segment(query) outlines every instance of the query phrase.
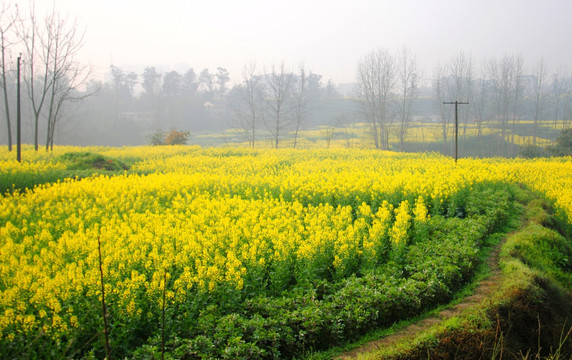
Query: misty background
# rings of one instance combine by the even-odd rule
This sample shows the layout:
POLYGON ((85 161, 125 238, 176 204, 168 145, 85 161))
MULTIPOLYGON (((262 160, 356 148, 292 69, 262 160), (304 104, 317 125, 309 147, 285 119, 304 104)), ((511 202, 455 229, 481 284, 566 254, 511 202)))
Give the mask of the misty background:
POLYGON ((439 151, 451 155, 454 115, 454 106, 442 104, 448 101, 470 102, 459 108, 459 131, 465 156, 517 156, 524 146, 547 147, 571 124, 570 103, 572 50, 567 44, 569 14, 572 6, 568 1, 499 1, 495 2, 415 1, 301 2, 284 5, 259 1, 216 1, 198 5, 176 0, 162 4, 152 1, 87 1, 38 1, 25 4, 3 1, 0 28, 2 59, 0 79, 4 125, 0 126, 0 142, 8 145, 15 142, 17 58, 21 53, 22 141, 49 149, 53 144, 121 146, 151 144, 155 135, 174 130, 189 133, 188 143, 206 146, 235 145, 262 147, 362 147, 408 151, 439 151))

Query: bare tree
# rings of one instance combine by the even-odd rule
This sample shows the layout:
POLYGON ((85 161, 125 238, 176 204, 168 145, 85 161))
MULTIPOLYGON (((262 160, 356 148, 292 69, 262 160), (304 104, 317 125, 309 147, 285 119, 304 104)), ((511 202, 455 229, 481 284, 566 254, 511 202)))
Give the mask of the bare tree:
POLYGON ((545 79, 547 75, 547 68, 544 62, 543 57, 537 61, 534 73, 534 83, 533 88, 535 103, 534 121, 533 136, 533 145, 536 145, 538 133, 538 123, 540 119, 541 113, 544 107, 545 99, 546 94, 543 88, 545 79))
POLYGON ((569 117, 570 111, 569 111, 571 104, 572 98, 571 94, 572 86, 572 79, 568 78, 567 83, 567 89, 566 91, 563 95, 563 100, 562 113, 563 111, 562 120, 562 129, 565 129, 570 126, 568 122, 570 121, 569 117))
POLYGON ((51 70, 49 70, 51 86, 49 95, 49 104, 47 118, 48 123, 46 145, 46 150, 53 148, 56 125, 62 114, 62 109, 65 103, 79 101, 94 93, 80 92, 80 88, 87 84, 91 69, 89 66, 81 64, 75 60, 75 56, 82 46, 83 42, 83 34, 77 33, 77 25, 75 22, 68 26, 68 20, 61 17, 54 13, 46 19, 47 41, 53 43, 53 47, 52 58, 48 60, 51 70))
POLYGON ((399 87, 399 94, 401 98, 400 105, 400 123, 398 136, 400 143, 400 150, 404 151, 404 144, 412 115, 412 104, 417 95, 418 89, 417 78, 418 80, 417 57, 405 48, 403 48, 398 58, 397 74, 399 87))
POLYGON ((445 100, 446 94, 447 80, 445 77, 445 68, 443 64, 440 63, 436 65, 433 74, 433 88, 437 102, 440 112, 441 133, 443 141, 443 151, 446 151, 446 147, 450 124, 450 107, 445 107, 443 103, 445 100))
POLYGON ((280 139, 283 137, 283 133, 288 125, 287 110, 286 104, 288 99, 291 95, 291 89, 293 81, 293 74, 286 70, 284 62, 282 62, 278 70, 274 64, 270 73, 265 74, 267 94, 266 101, 270 115, 269 122, 265 122, 266 126, 273 138, 273 144, 276 149, 278 148, 280 139))
POLYGON ((343 132, 343 136, 345 141, 345 147, 349 149, 350 148, 352 147, 353 143, 353 137, 354 135, 351 128, 350 118, 348 117, 346 113, 342 113, 342 114, 337 116, 335 119, 335 123, 338 128, 343 132))
POLYGON ((391 97, 391 93, 394 87, 396 80, 395 61, 393 56, 386 50, 376 50, 367 54, 358 61, 357 80, 360 101, 364 115, 369 124, 373 136, 374 144, 377 149, 389 149, 389 134, 392 124, 392 120, 389 114, 389 109, 391 97))
POLYGON ((359 97, 364 116, 368 123, 372 134, 375 148, 380 149, 381 148, 380 139, 380 134, 378 130, 378 124, 379 110, 377 104, 377 100, 375 76, 375 64, 374 53, 372 52, 360 60, 358 64, 357 77, 359 97))
POLYGON ((48 60, 51 56, 52 48, 52 43, 41 44, 41 38, 40 25, 35 13, 35 8, 33 3, 32 3, 27 21, 24 19, 19 19, 18 26, 18 36, 23 43, 25 48, 25 68, 27 73, 24 79, 28 97, 30 101, 34 119, 34 144, 36 152, 39 147, 39 123, 40 115, 46 100, 51 85, 49 75, 49 71, 50 65, 48 60))
POLYGON ((558 122, 560 115, 560 109, 562 106, 562 101, 565 97, 569 89, 570 84, 570 80, 567 75, 567 71, 563 68, 560 68, 553 76, 552 87, 551 85, 552 93, 554 110, 553 111, 553 124, 554 128, 558 128, 558 122))
POLYGON ((466 132, 468 120, 471 108, 471 103, 473 80, 472 57, 463 52, 461 52, 453 57, 449 65, 450 71, 450 76, 447 83, 448 87, 449 101, 461 101, 468 102, 467 106, 464 106, 459 109, 459 117, 464 126, 463 127, 463 137, 466 137, 466 132))
POLYGON ((520 107, 521 98, 523 94, 524 88, 523 90, 524 64, 524 60, 521 54, 513 56, 514 66, 514 86, 513 90, 512 113, 512 120, 511 143, 515 145, 515 130, 517 126, 518 116, 519 111, 520 107))
POLYGON ((254 72, 256 71, 256 62, 250 62, 243 67, 242 72, 242 83, 234 87, 231 93, 231 98, 235 114, 238 120, 238 127, 240 132, 243 133, 252 148, 255 148, 256 136, 256 132, 260 122, 262 121, 263 113, 262 103, 263 97, 263 87, 262 78, 254 72))
POLYGON ((471 102, 473 104, 471 107, 472 115, 475 120, 477 127, 477 136, 480 138, 483 134, 483 121, 485 117, 485 110, 488 105, 488 96, 486 74, 486 70, 484 65, 480 73, 474 83, 474 90, 471 102))
POLYGON ((331 145, 331 142, 334 136, 336 128, 335 124, 337 121, 337 119, 330 119, 327 124, 322 126, 321 131, 322 134, 326 143, 326 148, 329 149, 331 145))
POLYGON ((517 109, 520 90, 520 81, 522 65, 522 61, 519 56, 504 55, 499 62, 495 59, 490 60, 488 66, 489 75, 492 86, 493 97, 498 124, 499 142, 499 152, 507 156, 507 146, 509 138, 509 122, 511 115, 515 116, 517 109))
POLYGON ((0 88, 2 92, 4 105, 4 111, 6 118, 8 147, 9 151, 12 151, 12 143, 11 122, 9 101, 8 78, 9 68, 8 70, 7 60, 11 48, 13 44, 11 40, 14 31, 17 18, 17 13, 12 12, 7 6, 6 4, 2 4, 2 8, 0 10, 0 88))
POLYGON ((32 3, 28 17, 19 20, 17 30, 18 37, 24 45, 26 57, 25 62, 27 73, 24 77, 24 81, 34 117, 34 141, 35 149, 38 150, 39 120, 43 114, 47 120, 46 150, 53 145, 56 124, 62 113, 63 105, 67 102, 80 100, 92 94, 80 93, 79 89, 86 84, 91 70, 88 66, 82 65, 76 61, 75 57, 83 45, 83 33, 78 32, 77 23, 61 17, 54 9, 43 21, 39 20, 35 13, 34 3, 32 3))
POLYGON ((310 97, 312 94, 309 87, 309 80, 315 78, 311 72, 308 78, 305 72, 304 66, 300 64, 298 76, 296 78, 295 88, 293 93, 294 107, 294 116, 295 126, 293 147, 296 148, 299 133, 309 110, 309 105, 310 97))
POLYGON ((509 116, 512 84, 512 80, 510 72, 510 60, 506 55, 499 63, 496 59, 492 59, 489 64, 489 75, 493 86, 497 120, 498 126, 498 131, 500 136, 499 151, 502 151, 502 144, 505 140, 505 138, 509 116))

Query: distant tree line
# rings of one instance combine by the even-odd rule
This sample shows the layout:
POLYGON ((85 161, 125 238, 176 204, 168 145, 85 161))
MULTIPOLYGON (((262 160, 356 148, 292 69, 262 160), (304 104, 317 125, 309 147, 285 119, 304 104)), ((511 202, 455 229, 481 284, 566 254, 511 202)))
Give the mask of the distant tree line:
MULTIPOLYGON (((536 145, 540 130, 540 121, 550 120, 553 130, 561 130, 571 126, 571 101, 572 79, 565 69, 550 70, 542 58, 527 68, 522 55, 506 55, 499 59, 491 58, 478 63, 467 53, 461 52, 448 61, 437 65, 432 74, 432 96, 435 102, 441 127, 441 138, 445 147, 451 133, 454 120, 454 107, 443 103, 457 100, 470 103, 459 108, 460 135, 466 136, 468 125, 472 123, 477 129, 477 136, 482 137, 486 126, 498 136, 498 154, 508 156, 517 155, 512 153, 518 134, 529 138, 532 145, 536 145)), ((368 53, 359 59, 357 69, 358 100, 361 106, 363 119, 369 124, 372 141, 377 149, 390 149, 389 138, 390 132, 396 132, 402 149, 413 113, 412 102, 417 97, 420 74, 416 57, 407 49, 395 54, 383 48, 368 53)))
POLYGON ((229 88, 230 76, 226 69, 218 67, 215 74, 204 68, 198 75, 192 67, 183 73, 177 71, 159 72, 154 66, 146 67, 141 74, 127 71, 112 65, 107 81, 91 82, 90 87, 99 89, 98 95, 87 100, 84 109, 85 116, 94 119, 83 125, 91 128, 91 133, 110 132, 111 139, 116 134, 122 134, 122 139, 115 140, 134 144, 166 129, 177 129, 182 131, 221 130, 233 128, 253 146, 258 138, 260 130, 266 132, 265 137, 271 136, 276 147, 293 130, 295 139, 304 125, 314 100, 329 94, 334 97, 338 96, 330 82, 329 87, 322 87, 321 76, 307 71, 301 66, 296 73, 285 69, 285 65, 273 66, 271 71, 261 74, 255 73, 255 65, 248 64, 243 72, 243 81, 229 88))
POLYGON ((253 147, 262 138, 272 141, 272 147, 279 147, 283 139, 290 138, 296 148, 299 132, 307 127, 310 113, 318 107, 318 101, 340 97, 331 81, 323 87, 321 75, 308 71, 302 65, 292 71, 283 64, 270 66, 268 70, 257 73, 255 63, 248 63, 243 69, 241 82, 229 87, 230 77, 226 69, 219 66, 214 74, 207 68, 197 74, 192 67, 183 73, 176 71, 160 72, 154 66, 146 67, 141 74, 126 71, 116 66, 111 66, 109 76, 106 81, 92 82, 88 86, 99 90, 97 95, 87 100, 83 106, 84 117, 91 118, 84 126, 90 127, 90 134, 108 134, 109 145, 140 143, 144 139, 151 143, 161 143, 149 140, 167 129, 191 132, 206 130, 213 131, 229 129, 235 129, 237 134, 253 147))
POLYGON ((404 48, 399 54, 392 54, 387 50, 379 50, 368 53, 359 60, 357 68, 358 96, 363 112, 363 116, 369 124, 375 148, 380 149, 389 149, 389 142, 390 132, 395 124, 398 128, 398 136, 402 150, 407 135, 407 131, 412 118, 412 104, 418 93, 418 80, 420 75, 417 60, 414 54, 404 48))
POLYGON ((218 67, 216 73, 211 73, 208 69, 204 69, 198 74, 191 68, 182 74, 176 71, 161 73, 153 66, 146 67, 141 74, 124 71, 120 68, 113 65, 109 68, 111 77, 108 81, 94 84, 94 86, 101 88, 101 101, 97 101, 97 106, 101 106, 113 99, 113 105, 109 110, 108 117, 115 119, 124 118, 130 114, 139 119, 143 117, 154 128, 181 126, 193 115, 203 107, 204 103, 222 99, 227 91, 227 85, 230 80, 229 73, 225 68, 218 67))
POLYGON ((250 146, 254 147, 259 135, 259 131, 263 131, 270 135, 272 147, 278 148, 282 139, 288 136, 293 138, 293 148, 297 146, 299 133, 306 125, 310 112, 316 108, 316 103, 323 97, 331 96, 334 91, 330 89, 331 83, 325 88, 321 84, 322 75, 307 71, 302 64, 296 70, 288 69, 283 62, 279 65, 273 64, 270 68, 260 73, 256 73, 256 63, 250 63, 244 66, 242 73, 242 82, 234 86, 229 95, 229 102, 235 118, 235 126, 247 140, 250 146))

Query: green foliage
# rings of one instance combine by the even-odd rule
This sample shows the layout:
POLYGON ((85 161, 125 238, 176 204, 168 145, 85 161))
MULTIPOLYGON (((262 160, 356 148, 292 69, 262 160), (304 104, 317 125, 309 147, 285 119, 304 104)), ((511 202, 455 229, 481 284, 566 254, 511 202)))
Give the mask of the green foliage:
POLYGON ((549 151, 537 145, 531 144, 522 145, 518 153, 519 157, 530 159, 533 158, 541 157, 545 157, 549 156, 549 151))
POLYGON ((467 188, 462 189, 451 197, 448 208, 443 212, 445 216, 449 217, 466 218, 480 218, 484 223, 489 233, 498 230, 503 223, 508 219, 511 208, 514 198, 513 190, 510 185, 497 183, 480 183, 467 188))
POLYGON ((99 154, 87 152, 70 152, 57 157, 54 160, 65 164, 68 170, 93 170, 120 171, 127 170, 130 168, 121 161, 117 159, 113 159, 99 154))
POLYGON ((546 227, 543 225, 554 226, 557 222, 553 216, 547 213, 544 207, 546 204, 541 201, 535 201, 528 207, 529 217, 532 221, 521 231, 516 234, 508 240, 503 250, 505 256, 515 258, 519 260, 527 266, 533 269, 540 270, 544 274, 553 278, 568 288, 572 288, 572 245, 564 236, 554 229, 546 227))
POLYGON ((165 133, 161 130, 157 130, 152 134, 148 137, 149 141, 150 144, 154 146, 166 145, 165 137, 165 133))
POLYGON ((150 144, 154 146, 167 145, 183 145, 187 143, 190 137, 190 131, 180 131, 175 129, 171 129, 170 131, 166 133, 159 129, 149 136, 149 140, 150 144))
POLYGON ((568 128, 563 130, 557 138, 556 143, 553 147, 549 147, 548 150, 552 155, 557 156, 572 156, 572 128, 568 128))
POLYGON ((539 157, 560 156, 572 156, 572 128, 568 128, 561 131, 554 145, 549 145, 544 148, 540 146, 532 144, 528 144, 521 146, 518 155, 523 158, 535 158, 539 157))
POLYGON ((43 184, 56 183, 70 177, 69 171, 60 169, 52 169, 39 172, 37 171, 19 171, 18 173, 4 174, 0 177, 0 194, 12 193, 15 191, 24 191, 27 189, 32 189, 36 186, 43 184))
MULTIPOLYGON (((124 161, 95 153, 87 152, 69 152, 62 155, 56 156, 44 162, 45 168, 41 170, 32 166, 24 167, 16 171, 4 173, 0 177, 0 193, 4 194, 9 192, 30 190, 39 185, 45 184, 56 183, 70 178, 79 179, 102 173, 108 174, 117 173, 123 173, 131 167, 124 161)), ((132 163, 138 161, 138 159, 132 158, 127 162, 132 163)))

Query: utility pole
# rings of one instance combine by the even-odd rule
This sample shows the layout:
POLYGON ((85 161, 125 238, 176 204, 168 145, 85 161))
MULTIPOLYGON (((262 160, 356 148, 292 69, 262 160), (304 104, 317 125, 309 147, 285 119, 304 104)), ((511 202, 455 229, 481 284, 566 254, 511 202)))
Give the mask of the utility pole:
POLYGON ((20 73, 21 53, 17 60, 17 161, 21 163, 21 110, 20 87, 20 73))
POLYGON ((458 105, 467 105, 470 103, 468 102, 463 102, 455 101, 453 102, 443 102, 443 104, 454 104, 455 106, 455 163, 457 163, 458 155, 458 105))

